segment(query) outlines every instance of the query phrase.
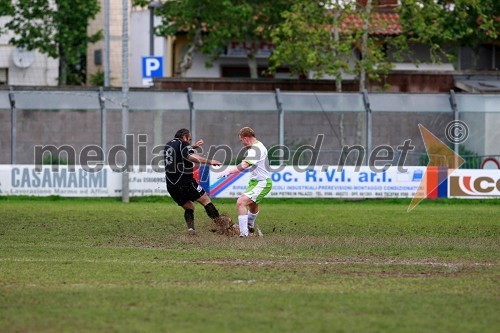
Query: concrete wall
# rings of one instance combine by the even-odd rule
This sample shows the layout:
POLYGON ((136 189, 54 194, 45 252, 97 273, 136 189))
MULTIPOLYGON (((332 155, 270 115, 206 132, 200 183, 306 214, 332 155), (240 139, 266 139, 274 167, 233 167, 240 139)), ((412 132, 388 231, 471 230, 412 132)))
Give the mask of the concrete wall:
MULTIPOLYGON (((34 145, 71 145, 78 155, 86 145, 101 145, 100 112, 95 110, 18 110, 17 129, 17 163, 34 164, 34 145)), ((318 134, 324 135, 319 164, 333 164, 338 162, 341 148, 341 126, 344 130, 343 142, 348 145, 365 144, 365 114, 350 112, 338 113, 326 112, 286 112, 285 117, 285 143, 292 151, 303 145, 314 145, 318 134)), ((240 128, 247 126, 254 128, 260 140, 269 146, 278 144, 278 119, 277 112, 197 112, 197 139, 204 139, 206 143, 204 153, 208 153, 209 146, 228 145, 234 154, 231 158, 225 155, 221 149, 214 157, 226 161, 235 158, 241 147, 237 134, 240 128)), ((409 138, 416 147, 414 152, 423 153, 424 149, 418 128, 419 122, 442 138, 442 126, 451 120, 451 114, 437 114, 431 113, 415 114, 387 112, 373 114, 373 147, 382 144, 390 145, 395 148, 409 138)), ((184 127, 189 129, 189 111, 129 111, 130 133, 135 134, 134 150, 137 164, 138 134, 147 134, 147 157, 148 164, 154 156, 151 151, 156 146, 162 146, 173 137, 177 130, 184 127)), ((10 110, 0 110, 0 164, 10 164, 10 110)), ((121 131, 121 112, 117 110, 108 110, 107 127, 107 151, 113 146, 122 144, 121 131)), ((418 163, 418 156, 411 161, 418 163)))
POLYGON ((486 148, 486 143, 484 139, 486 132, 486 113, 479 113, 461 112, 460 115, 460 120, 464 121, 467 125, 470 131, 469 136, 467 140, 464 144, 466 148, 480 155, 485 154, 486 148))
POLYGON ((493 155, 500 155, 500 145, 497 143, 500 143, 500 114, 494 114, 490 113, 485 115, 486 119, 485 120, 485 138, 488 138, 488 140, 485 140, 486 144, 485 147, 484 154, 488 155, 492 154, 493 155))
POLYGON ((500 141, 500 114, 491 113, 462 112, 460 115, 460 119, 466 123, 469 129, 469 137, 464 143, 465 147, 479 155, 500 155, 500 145, 498 144, 500 141))
MULTIPOLYGON (((34 145, 54 145, 58 147, 62 145, 71 145, 76 152, 77 157, 75 162, 79 162, 78 156, 83 148, 88 145, 101 145, 100 111, 91 110, 18 110, 17 119, 17 163, 24 164, 34 163, 34 145)), ((135 144, 134 148, 137 152, 138 142, 138 134, 147 134, 148 160, 152 157, 151 151, 155 145, 164 145, 167 139, 172 138, 178 129, 184 127, 189 127, 189 112, 181 112, 134 111, 130 111, 129 118, 129 132, 134 135, 135 144)), ((11 138, 10 134, 11 122, 10 110, 0 110, 0 160, 0 164, 9 164, 11 156, 11 138)), ((107 125, 107 137, 106 144, 108 152, 113 145, 122 145, 121 126, 121 112, 117 110, 108 110, 107 125)))

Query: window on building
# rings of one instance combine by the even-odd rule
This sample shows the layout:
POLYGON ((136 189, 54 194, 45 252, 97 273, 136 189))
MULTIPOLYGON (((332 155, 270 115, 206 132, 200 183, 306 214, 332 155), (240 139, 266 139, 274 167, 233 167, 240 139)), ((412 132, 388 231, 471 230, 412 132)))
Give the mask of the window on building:
MULTIPOLYGON (((250 70, 248 66, 222 66, 221 69, 221 77, 226 78, 250 78, 250 70)), ((266 72, 268 68, 266 67, 258 67, 258 70, 257 68, 259 78, 267 78, 272 77, 266 72)))
POLYGON ((8 69, 6 68, 0 68, 0 85, 6 85, 8 80, 8 69))
POLYGON ((460 69, 463 70, 471 69, 482 70, 498 70, 500 67, 500 47, 496 45, 487 44, 479 46, 476 55, 470 47, 460 47, 460 69))
MULTIPOLYGON (((226 78, 250 78, 250 71, 248 66, 221 66, 221 77, 226 78)), ((276 74, 274 76, 268 73, 267 74, 268 67, 258 67, 258 72, 259 78, 266 78, 287 79, 291 78, 294 79, 300 78, 302 79, 306 77, 304 74, 299 76, 291 74, 289 69, 280 67, 276 70, 276 74)))

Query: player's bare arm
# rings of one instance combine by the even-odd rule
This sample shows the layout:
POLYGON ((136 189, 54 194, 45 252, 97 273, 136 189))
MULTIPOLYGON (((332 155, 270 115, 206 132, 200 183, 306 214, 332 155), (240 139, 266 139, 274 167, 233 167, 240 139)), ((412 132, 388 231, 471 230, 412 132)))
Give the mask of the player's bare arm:
POLYGON ((239 165, 231 167, 230 167, 225 171, 218 176, 218 178, 226 177, 234 173, 241 172, 250 167, 251 166, 248 162, 244 161, 239 164, 239 165))
POLYGON ((204 144, 204 141, 201 139, 199 140, 193 145, 192 146, 193 149, 196 149, 200 147, 204 144))
POLYGON ((220 161, 214 160, 209 159, 195 153, 189 155, 188 160, 194 163, 203 164, 207 164, 217 166, 223 165, 222 164, 220 161))

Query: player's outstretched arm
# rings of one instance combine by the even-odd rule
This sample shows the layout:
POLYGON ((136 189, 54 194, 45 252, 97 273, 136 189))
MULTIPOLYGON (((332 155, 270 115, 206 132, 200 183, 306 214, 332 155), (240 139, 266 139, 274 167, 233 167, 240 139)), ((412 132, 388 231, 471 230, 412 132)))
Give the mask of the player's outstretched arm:
POLYGON ((203 164, 207 164, 217 166, 223 165, 222 164, 220 161, 208 159, 200 155, 193 153, 188 156, 188 160, 194 163, 203 164))
POLYGON ((219 174, 217 178, 220 178, 229 176, 231 174, 241 172, 251 166, 250 164, 245 161, 242 162, 236 166, 230 167, 225 171, 220 174, 219 174))

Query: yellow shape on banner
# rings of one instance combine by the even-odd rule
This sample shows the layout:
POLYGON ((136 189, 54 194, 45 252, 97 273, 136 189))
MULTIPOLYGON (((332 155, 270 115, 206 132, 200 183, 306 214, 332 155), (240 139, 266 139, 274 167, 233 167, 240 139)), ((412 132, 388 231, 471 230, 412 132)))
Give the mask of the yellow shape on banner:
POLYGON ((448 169, 448 174, 450 174, 461 166, 466 161, 457 154, 438 138, 429 131, 423 125, 419 124, 419 129, 426 148, 426 151, 429 158, 429 162, 426 169, 417 191, 410 204, 407 211, 408 212, 415 208, 421 201, 427 198, 428 194, 436 189, 443 180, 440 182, 428 182, 429 174, 429 167, 440 167, 448 169))

